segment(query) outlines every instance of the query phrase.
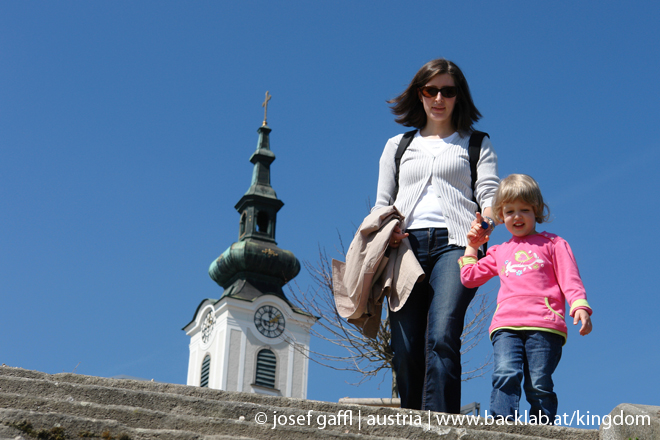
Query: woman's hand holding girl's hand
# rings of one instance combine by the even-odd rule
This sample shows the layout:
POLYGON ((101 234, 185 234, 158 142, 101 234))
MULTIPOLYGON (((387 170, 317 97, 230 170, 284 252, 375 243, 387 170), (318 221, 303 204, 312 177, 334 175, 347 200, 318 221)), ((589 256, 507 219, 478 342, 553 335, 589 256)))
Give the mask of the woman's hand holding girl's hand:
POLYGON ((468 237, 468 245, 475 248, 479 248, 489 240, 489 236, 485 236, 481 238, 478 237, 477 232, 473 232, 473 230, 471 230, 468 234, 467 239, 468 237))
POLYGON ((400 246, 401 242, 404 238, 408 237, 409 233, 403 233, 398 225, 394 228, 391 238, 390 236, 389 246, 393 248, 397 248, 400 246))
POLYGON ((474 219, 471 225, 471 228, 467 235, 468 242, 470 246, 477 248, 481 246, 488 241, 490 237, 488 236, 489 229, 483 229, 482 224, 484 220, 480 213, 477 211, 475 221, 474 219))

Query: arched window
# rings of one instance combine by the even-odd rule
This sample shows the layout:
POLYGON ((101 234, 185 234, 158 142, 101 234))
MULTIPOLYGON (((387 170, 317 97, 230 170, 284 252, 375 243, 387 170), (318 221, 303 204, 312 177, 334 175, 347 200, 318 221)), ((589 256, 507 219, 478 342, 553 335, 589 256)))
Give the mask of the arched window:
POLYGON ((260 211, 257 215, 257 219, 256 223, 257 227, 257 232, 266 234, 270 232, 268 231, 269 223, 269 218, 268 213, 264 211, 260 211))
POLYGON ((201 373, 200 387, 208 387, 209 379, 210 367, 211 359, 210 355, 207 354, 204 359, 202 364, 201 373))
POLYGON ((268 349, 262 349, 257 356, 257 360, 255 384, 264 387, 275 388, 276 366, 277 361, 274 353, 268 349))
POLYGON ((240 219, 239 228, 239 239, 241 236, 242 238, 246 231, 246 226, 247 216, 246 212, 242 212, 240 219))

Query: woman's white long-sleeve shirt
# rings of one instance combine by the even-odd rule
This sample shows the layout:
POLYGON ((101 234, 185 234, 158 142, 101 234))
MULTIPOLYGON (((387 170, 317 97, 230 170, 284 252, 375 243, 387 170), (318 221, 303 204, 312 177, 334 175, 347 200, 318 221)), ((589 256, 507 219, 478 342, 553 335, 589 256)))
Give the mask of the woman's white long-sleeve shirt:
MULTIPOLYGON (((396 184, 395 180, 396 170, 395 155, 403 133, 388 140, 380 160, 376 203, 373 209, 394 204, 407 220, 430 179, 449 233, 449 243, 461 246, 467 246, 466 236, 475 217, 477 206, 472 200, 471 175, 468 150, 470 134, 461 134, 455 137, 435 156, 423 146, 418 133, 401 157, 399 175, 399 189, 395 200, 391 200, 396 184)), ((491 206, 493 197, 499 184, 497 157, 489 138, 485 136, 481 148, 480 157, 477 165, 476 198, 482 210, 491 206)))

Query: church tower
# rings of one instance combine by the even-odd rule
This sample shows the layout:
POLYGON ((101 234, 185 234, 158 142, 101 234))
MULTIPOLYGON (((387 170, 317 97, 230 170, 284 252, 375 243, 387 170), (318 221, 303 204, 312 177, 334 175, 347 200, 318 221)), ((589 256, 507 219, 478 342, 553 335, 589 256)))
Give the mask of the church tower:
POLYGON ((231 391, 251 392, 306 399, 310 329, 317 318, 297 308, 288 299, 281 288, 300 272, 300 263, 292 252, 279 248, 275 239, 277 213, 284 204, 277 196, 270 183, 270 166, 276 157, 270 149, 269 135, 271 131, 266 122, 268 100, 271 96, 266 92, 264 121, 258 132, 257 148, 249 160, 254 164, 251 186, 235 206, 240 215, 238 240, 213 261, 209 269, 209 276, 225 290, 219 300, 205 299, 197 308, 192 321, 182 329, 191 337, 187 384, 231 391))

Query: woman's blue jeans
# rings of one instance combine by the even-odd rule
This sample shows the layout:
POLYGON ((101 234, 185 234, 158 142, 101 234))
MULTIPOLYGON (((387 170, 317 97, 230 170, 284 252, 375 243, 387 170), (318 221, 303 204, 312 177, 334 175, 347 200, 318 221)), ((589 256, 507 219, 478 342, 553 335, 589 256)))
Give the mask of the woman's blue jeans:
POLYGON ((461 402, 461 338, 466 311, 477 290, 463 287, 460 278, 460 269, 457 261, 464 253, 464 248, 449 244, 447 229, 408 230, 411 246, 426 275, 423 282, 416 284, 402 309, 390 314, 392 338, 391 343, 394 354, 393 362, 402 408, 420 409, 459 414, 461 402))
POLYGON ((503 329, 495 332, 492 338, 492 342, 494 350, 494 370, 492 380, 493 389, 491 394, 490 411, 494 417, 516 417, 516 411, 519 415, 519 404, 523 381, 526 398, 531 406, 530 417, 535 416, 540 423, 553 424, 557 411, 557 397, 553 390, 554 386, 552 376, 560 360, 564 338, 560 335, 545 331, 521 330, 511 330, 503 329), (541 419, 540 415, 546 418, 541 419))

